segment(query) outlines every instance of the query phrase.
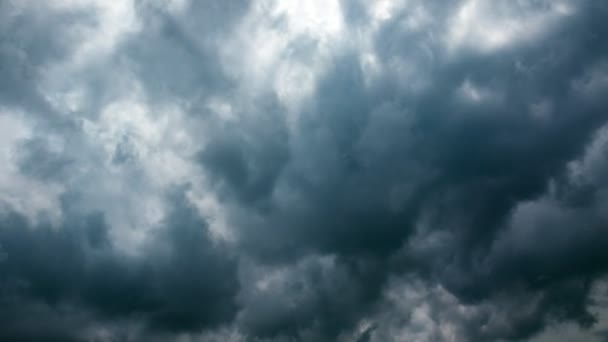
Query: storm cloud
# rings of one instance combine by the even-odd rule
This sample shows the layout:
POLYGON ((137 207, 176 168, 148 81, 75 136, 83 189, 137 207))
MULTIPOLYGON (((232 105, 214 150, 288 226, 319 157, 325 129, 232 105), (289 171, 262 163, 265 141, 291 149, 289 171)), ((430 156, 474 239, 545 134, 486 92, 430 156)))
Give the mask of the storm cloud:
POLYGON ((530 341, 578 340, 603 341, 608 325, 608 112, 608 4, 592 0, 449 1, 312 1, 62 0, 46 2, 0 1, 0 339, 10 341, 530 341))

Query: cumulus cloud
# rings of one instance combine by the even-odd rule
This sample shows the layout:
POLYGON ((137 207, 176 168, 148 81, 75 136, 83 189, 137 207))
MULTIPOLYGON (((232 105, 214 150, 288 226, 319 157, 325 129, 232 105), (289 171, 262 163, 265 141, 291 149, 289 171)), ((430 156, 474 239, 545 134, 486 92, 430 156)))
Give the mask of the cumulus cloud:
POLYGON ((599 341, 605 335, 608 201, 608 115, 607 5, 597 1, 391 1, 239 1, 137 0, 112 3, 94 0, 63 0, 48 3, 0 1, 0 314, 2 340, 189 341, 536 341, 575 338, 599 341))

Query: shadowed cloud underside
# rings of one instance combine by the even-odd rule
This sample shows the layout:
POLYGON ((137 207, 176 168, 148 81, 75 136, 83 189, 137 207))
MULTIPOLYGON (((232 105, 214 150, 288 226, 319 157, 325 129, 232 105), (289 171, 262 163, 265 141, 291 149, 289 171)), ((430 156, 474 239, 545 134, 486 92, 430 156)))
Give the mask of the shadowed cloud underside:
POLYGON ((466 341, 606 341, 608 323, 608 4, 593 0, 338 1, 212 0, 58 0, 49 2, 0 0, 0 340, 5 341, 466 341))

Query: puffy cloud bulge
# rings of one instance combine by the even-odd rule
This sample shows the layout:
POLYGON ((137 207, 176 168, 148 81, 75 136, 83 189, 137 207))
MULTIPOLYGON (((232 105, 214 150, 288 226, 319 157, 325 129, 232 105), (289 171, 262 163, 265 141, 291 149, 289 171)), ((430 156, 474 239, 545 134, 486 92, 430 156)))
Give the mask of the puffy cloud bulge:
POLYGON ((596 0, 320 1, 57 0, 48 2, 0 0, 0 341, 32 341, 604 341, 608 330, 608 175, 608 4, 596 0))

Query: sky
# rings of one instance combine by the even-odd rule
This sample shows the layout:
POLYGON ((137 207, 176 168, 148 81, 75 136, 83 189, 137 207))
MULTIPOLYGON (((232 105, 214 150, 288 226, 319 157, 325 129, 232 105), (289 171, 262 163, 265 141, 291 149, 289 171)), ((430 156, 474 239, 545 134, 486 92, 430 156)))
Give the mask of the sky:
POLYGON ((599 0, 118 0, 0 0, 0 341, 181 342, 312 342, 608 341, 608 2, 599 0))

